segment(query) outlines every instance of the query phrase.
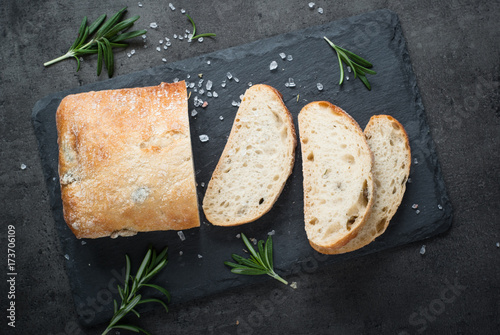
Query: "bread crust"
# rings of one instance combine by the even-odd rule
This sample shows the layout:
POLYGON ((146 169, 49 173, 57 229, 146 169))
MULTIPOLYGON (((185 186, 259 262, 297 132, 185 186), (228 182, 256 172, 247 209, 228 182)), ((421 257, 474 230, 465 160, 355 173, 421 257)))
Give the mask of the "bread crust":
MULTIPOLYGON (((255 84, 246 91, 245 96, 248 92, 261 91, 269 91, 273 94, 272 100, 280 105, 279 110, 284 112, 280 115, 285 118, 284 122, 288 131, 287 142, 288 160, 282 168, 282 178, 278 188, 274 193, 267 197, 266 202, 261 206, 257 212, 245 217, 239 217, 229 214, 225 214, 223 219, 220 215, 213 214, 215 205, 210 203, 213 198, 216 197, 215 193, 219 191, 221 187, 219 180, 223 178, 224 171, 227 157, 232 157, 231 151, 238 135, 239 130, 236 124, 240 113, 241 105, 237 114, 225 147, 217 164, 207 188, 203 202, 203 207, 206 218, 214 225, 221 226, 236 226, 255 221, 271 210, 281 193, 285 185, 286 181, 291 174, 295 160, 295 148, 297 143, 296 132, 292 116, 282 100, 282 94, 274 88, 265 84, 255 84)), ((241 182, 247 182, 242 180, 241 182)))
POLYGON ((373 198, 374 188, 371 172, 373 164, 373 155, 369 148, 359 124, 347 113, 339 107, 327 101, 315 101, 304 106, 299 114, 299 134, 302 145, 302 150, 303 172, 304 176, 303 180, 304 194, 304 218, 309 242, 312 248, 321 253, 328 254, 333 254, 335 249, 342 247, 355 237, 365 224, 370 215, 374 197, 373 198), (324 242, 320 245, 319 243, 315 242, 309 230, 310 225, 308 224, 314 216, 315 207, 322 205, 313 204, 308 194, 313 186, 312 174, 309 170, 306 156, 308 148, 308 138, 305 129, 308 125, 307 120, 305 115, 309 109, 317 107, 327 108, 330 112, 339 116, 348 122, 356 133, 360 144, 364 149, 364 153, 368 154, 368 158, 370 162, 366 177, 367 184, 365 189, 367 201, 364 211, 361 215, 361 219, 356 219, 350 230, 342 236, 329 243, 324 242))
POLYGON ((77 238, 89 238, 129 236, 139 232, 162 230, 179 230, 200 226, 192 155, 185 82, 171 83, 163 83, 158 86, 91 92, 69 95, 62 100, 56 114, 59 150, 59 171, 64 219, 77 238))

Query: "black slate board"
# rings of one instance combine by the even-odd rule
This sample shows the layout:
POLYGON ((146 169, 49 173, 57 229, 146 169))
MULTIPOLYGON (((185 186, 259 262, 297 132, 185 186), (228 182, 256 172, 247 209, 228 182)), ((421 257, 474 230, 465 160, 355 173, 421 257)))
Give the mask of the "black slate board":
POLYGON ((329 264, 428 238, 446 230, 451 226, 452 210, 448 198, 399 21, 396 14, 388 10, 380 10, 232 48, 53 94, 38 101, 34 107, 32 117, 56 226, 67 261, 65 265, 82 325, 94 325, 108 320, 112 312, 112 295, 116 298, 116 285, 123 277, 125 252, 131 256, 132 262, 137 267, 149 243, 157 247, 169 246, 169 264, 156 280, 171 291, 174 303, 195 299, 242 285, 262 281, 268 277, 235 276, 222 264, 234 252, 242 254, 243 243, 236 236, 239 232, 263 240, 269 231, 274 231, 275 263, 278 272, 285 275, 305 271, 319 264, 329 264), (385 234, 361 250, 344 255, 326 256, 318 254, 309 246, 303 226, 303 204, 300 144, 297 148, 296 162, 293 172, 276 204, 270 212, 254 223, 232 228, 214 227, 207 222, 202 213, 202 227, 185 231, 186 241, 181 241, 176 232, 141 233, 134 237, 117 239, 77 240, 64 223, 58 179, 55 112, 62 98, 66 95, 85 91, 156 85, 163 81, 170 82, 177 78, 198 85, 200 72, 204 79, 203 90, 208 79, 214 82, 212 92, 219 93, 216 99, 191 88, 190 111, 194 108, 193 100, 195 95, 209 103, 208 108, 197 108, 198 116, 190 118, 196 176, 200 203, 205 191, 201 184, 208 182, 226 142, 237 108, 232 105, 251 83, 266 83, 281 91, 285 102, 295 119, 303 105, 316 100, 327 100, 341 107, 357 120, 363 129, 373 114, 391 114, 403 124, 409 135, 413 158, 410 179, 403 202, 385 234), (338 44, 370 60, 378 74, 369 78, 373 91, 368 91, 358 79, 349 78, 340 88, 338 63, 334 52, 323 39, 325 35, 338 44), (203 144, 197 139, 200 134, 207 134, 211 139, 203 144), (268 65, 275 60, 280 67, 271 72, 268 65), (292 77, 297 87, 289 88, 284 85, 292 77), (280 52, 293 57, 291 61, 281 59, 280 52), (316 83, 323 83, 324 89, 319 91, 316 83), (227 77, 227 71, 234 75, 230 81, 227 77), (419 212, 411 207, 417 203, 419 212))

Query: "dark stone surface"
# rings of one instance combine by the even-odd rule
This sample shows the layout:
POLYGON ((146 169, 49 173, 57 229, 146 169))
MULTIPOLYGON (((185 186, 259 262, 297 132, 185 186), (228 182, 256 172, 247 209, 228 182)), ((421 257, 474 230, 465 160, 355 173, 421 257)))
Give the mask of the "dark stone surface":
MULTIPOLYGON (((291 270, 288 280, 297 281, 298 289, 292 290, 275 281, 259 281, 255 284, 173 306, 167 315, 160 308, 144 314, 137 324, 155 333, 193 334, 326 333, 360 334, 397 333, 496 333, 500 326, 499 248, 494 245, 500 241, 498 199, 500 191, 499 137, 500 109, 499 76, 500 72, 498 2, 453 0, 437 3, 425 1, 405 5, 395 1, 315 3, 324 8, 324 15, 309 9, 306 1, 212 2, 195 1, 174 3, 176 10, 172 11, 165 5, 90 1, 85 3, 10 1, 1 7, 0 118, 1 224, 0 245, 7 245, 7 225, 14 225, 16 233, 16 329, 6 326, 8 285, 2 280, 0 295, 5 315, 0 325, 2 334, 99 334, 103 327, 89 329, 79 326, 66 268, 67 264, 52 213, 36 139, 30 120, 31 111, 36 102, 47 95, 93 83, 107 85, 105 75, 95 76, 95 56, 86 57, 79 72, 75 72, 75 63, 69 60, 44 69, 42 63, 63 53, 72 42, 82 16, 87 14, 91 20, 104 12, 111 13, 129 4, 129 15, 141 14, 137 27, 146 28, 150 22, 158 22, 158 29, 149 29, 146 50, 140 39, 126 50, 115 52, 116 77, 161 66, 163 56, 170 62, 178 61, 382 8, 389 8, 399 16, 430 128, 454 211, 453 224, 448 232, 427 240, 332 264, 303 263, 291 270), (216 32, 218 36, 200 43, 173 42, 168 50, 155 51, 159 40, 191 28, 179 10, 184 7, 196 21, 199 32, 216 32), (422 256, 419 252, 423 243, 428 251, 422 256), (131 58, 126 56, 133 48, 137 51, 131 58)), ((86 302, 97 312, 106 301, 107 296, 100 294, 86 302)), ((7 278, 7 252, 5 248, 0 257, 7 278)), ((339 89, 335 86, 324 90, 334 100, 339 89)), ((373 31, 360 31, 369 36, 373 31)), ((331 76, 339 76, 333 68, 331 76)), ((369 80, 376 83, 377 75, 369 80)))

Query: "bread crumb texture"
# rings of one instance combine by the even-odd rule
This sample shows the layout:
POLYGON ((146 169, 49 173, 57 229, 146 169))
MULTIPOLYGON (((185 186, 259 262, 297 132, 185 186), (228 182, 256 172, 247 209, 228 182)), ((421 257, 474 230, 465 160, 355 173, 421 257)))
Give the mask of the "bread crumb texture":
POLYGON ((338 107, 328 102, 319 101, 308 104, 301 111, 299 115, 299 126, 302 154, 304 186, 304 207, 305 229, 311 245, 321 253, 332 253, 331 249, 337 248, 345 244, 355 236, 365 223, 370 214, 373 198, 373 184, 372 171, 373 157, 362 131, 356 121, 338 107))
POLYGON ((208 220, 215 225, 230 226, 237 225, 254 221, 270 210, 280 194, 288 177, 291 173, 294 162, 294 152, 296 145, 296 136, 291 115, 283 103, 279 92, 267 85, 252 85, 245 93, 235 118, 228 140, 207 188, 203 203, 204 212, 208 220))
POLYGON ((199 226, 199 222, 189 126, 186 89, 184 81, 171 84, 163 83, 158 86, 82 93, 68 96, 63 99, 56 113, 59 150, 59 170, 64 216, 68 225, 78 238, 94 238, 106 236, 129 236, 141 231, 184 229, 199 226))
POLYGON ((406 188, 406 183, 409 177, 411 162, 411 152, 407 134, 403 127, 397 120, 390 116, 386 115, 376 115, 371 118, 364 131, 367 141, 374 156, 373 174, 375 185, 374 203, 372 208, 372 212, 365 225, 360 231, 357 236, 350 241, 344 246, 334 251, 336 254, 348 252, 358 249, 370 243, 377 237, 384 233, 388 226, 390 221, 396 212, 403 198, 406 188))

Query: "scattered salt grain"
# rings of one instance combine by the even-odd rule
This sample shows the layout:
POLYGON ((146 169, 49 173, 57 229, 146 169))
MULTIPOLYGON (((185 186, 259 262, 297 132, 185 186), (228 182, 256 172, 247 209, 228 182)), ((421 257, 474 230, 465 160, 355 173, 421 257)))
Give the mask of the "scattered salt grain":
POLYGON ((236 238, 240 239, 238 238, 241 238, 241 234, 237 234, 236 237, 236 238))
POLYGON ((207 65, 211 65, 211 61, 209 59, 207 62, 207 65))
POLYGON ((159 52, 161 51, 161 48, 159 46, 155 49, 159 52))
POLYGON ((212 92, 208 91, 210 92, 207 92, 207 97, 212 97, 212 92))
POLYGON ((196 83, 193 82, 189 83, 189 88, 194 88, 195 84, 196 83))
POLYGON ((200 184, 203 189, 205 187, 205 183, 204 182, 200 182, 202 183, 200 184))
POLYGON ((438 204, 437 206, 439 210, 442 210, 443 208, 441 204, 438 204))
POLYGON ((131 55, 134 55, 136 51, 137 50, 133 49, 130 51, 131 55))
POLYGON ((497 242, 496 245, 497 248, 500 248, 500 242, 497 242))
POLYGON ((68 261, 70 258, 68 254, 65 254, 64 256, 68 261))
POLYGON ((418 203, 417 205, 416 203, 412 205, 412 209, 417 209, 418 207, 418 203))
POLYGON ((194 108, 191 112, 191 116, 194 117, 198 114, 197 110, 195 109, 194 108))
POLYGON ((205 89, 200 88, 198 91, 200 95, 203 95, 205 91, 203 90, 205 89))
POLYGON ((199 134, 199 138, 201 142, 205 142, 209 141, 209 139, 208 135, 204 134, 200 135, 199 134))
POLYGON ((236 77, 233 78, 236 83, 240 82, 238 81, 240 80, 236 77))
POLYGON ((249 87, 253 86, 253 84, 254 83, 250 82, 248 84, 249 87))
POLYGON ((141 36, 143 40, 144 38, 144 41, 147 37, 145 34, 141 36))
POLYGON ((158 26, 156 22, 152 22, 151 24, 150 22, 150 28, 154 29, 158 28, 158 26))
POLYGON ((20 166, 21 170, 25 170, 27 167, 25 164, 21 164, 20 166))
POLYGON ((183 255, 183 251, 179 251, 179 255, 182 256, 183 255))
POLYGON ((211 80, 207 80, 206 86, 206 90, 209 91, 212 89, 213 83, 211 80))
POLYGON ((289 55, 286 57, 287 61, 292 61, 293 60, 293 56, 291 55, 289 55))
POLYGON ((218 93, 214 91, 213 91, 212 95, 215 99, 216 98, 218 97, 218 93))
POLYGON ((167 46, 171 46, 171 41, 167 40, 165 44, 167 46))
POLYGON ((270 71, 276 70, 278 66, 278 65, 276 61, 272 61, 270 64, 269 69, 270 67, 270 71))
POLYGON ((350 73, 352 71, 350 66, 347 66, 347 71, 350 73))
POLYGON ((420 214, 420 210, 417 209, 415 212, 417 215, 420 214))
POLYGON ((184 14, 186 13, 186 10, 185 9, 181 9, 181 13, 184 14))
POLYGON ((244 96, 242 93, 239 97, 241 101, 242 99, 243 101, 244 96))
POLYGON ((200 254, 198 254, 198 258, 200 259, 204 257, 200 254))
POLYGON ((423 244, 420 250, 420 254, 423 255, 426 253, 426 246, 424 245, 423 244))
POLYGON ((418 161, 416 157, 414 160, 414 164, 417 165, 418 163, 418 161))
POLYGON ((226 86, 226 81, 224 81, 221 83, 221 87, 225 88, 226 86))
POLYGON ((165 44, 163 47, 164 50, 167 50, 168 48, 169 47, 165 44))
POLYGON ((138 7, 142 7, 144 5, 140 2, 138 2, 138 7))
POLYGON ((173 12, 175 10, 175 6, 171 3, 169 3, 169 7, 173 12))
POLYGON ((159 44, 163 44, 164 42, 164 40, 159 40, 159 44))
POLYGON ((87 242, 82 240, 81 243, 81 245, 85 245, 87 242))
POLYGON ((204 37, 199 37, 198 40, 199 43, 202 43, 204 39, 202 38, 204 37))
POLYGON ((323 86, 321 83, 317 83, 317 89, 320 91, 322 91, 324 87, 323 86))
POLYGON ((313 9, 315 7, 315 3, 313 2, 309 2, 308 6, 309 6, 310 9, 313 9))
POLYGON ((175 82, 175 83, 179 81, 179 78, 175 77, 177 78, 174 78, 173 82, 175 82))
POLYGON ((222 122, 224 120, 223 116, 219 116, 219 118, 222 122))
POLYGON ((178 231, 177 233, 181 241, 184 241, 186 239, 184 234, 183 231, 178 231))
POLYGON ((324 12, 323 8, 319 7, 318 9, 318 13, 321 14, 325 13, 324 12))
POLYGON ((234 107, 238 107, 240 104, 240 103, 233 100, 232 102, 232 106, 234 107))
POLYGON ((296 289, 297 289, 297 282, 292 282, 290 285, 291 288, 296 289))
POLYGON ((412 179, 410 178, 408 178, 407 183, 410 184, 412 183, 412 179))
POLYGON ((296 85, 293 78, 289 78, 288 82, 285 83, 285 86, 291 88, 295 87, 296 85))
POLYGON ((345 78, 348 82, 349 80, 350 79, 348 75, 346 75, 345 78))
POLYGON ((284 59, 282 60, 286 59, 286 54, 282 52, 280 54, 279 52, 279 56, 282 58, 280 59, 284 59))
POLYGON ((173 34, 173 38, 176 39, 178 38, 178 35, 177 34, 173 34))
POLYGON ((271 236, 275 235, 275 230, 271 230, 273 231, 268 232, 268 235, 271 236))
POLYGON ((250 241, 255 245, 257 245, 257 241, 258 242, 256 238, 250 238, 250 241))
MULTIPOLYGON (((182 41, 184 38, 184 37, 180 35, 179 34, 178 39, 182 41)), ((186 37, 187 39, 187 36, 186 37)))
POLYGON ((233 77, 231 73, 229 72, 228 71, 226 75, 229 80, 231 80, 233 77))

